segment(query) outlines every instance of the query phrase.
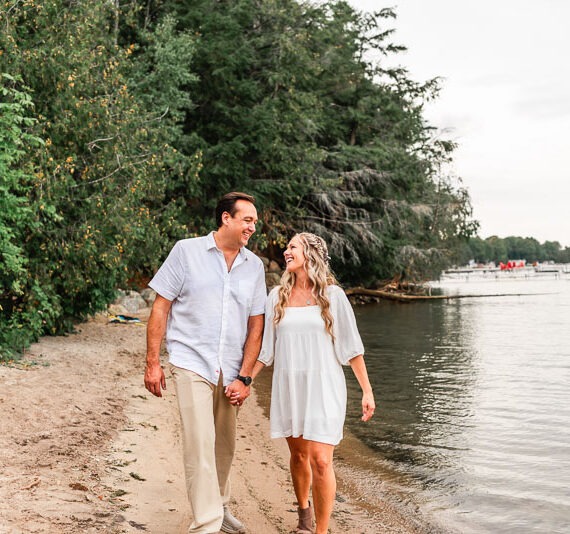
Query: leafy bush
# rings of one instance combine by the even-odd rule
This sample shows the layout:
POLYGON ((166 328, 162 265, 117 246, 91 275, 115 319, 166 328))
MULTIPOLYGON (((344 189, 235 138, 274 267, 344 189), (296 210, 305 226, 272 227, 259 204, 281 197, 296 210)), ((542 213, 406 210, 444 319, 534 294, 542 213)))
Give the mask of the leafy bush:
MULTIPOLYGON (((150 109, 143 99, 137 99, 129 87, 135 45, 118 46, 113 21, 115 13, 108 2, 72 3, 56 0, 41 3, 23 2, 2 13, 3 32, 0 38, 0 71, 13 73, 4 79, 6 107, 2 116, 2 166, 11 172, 2 174, 3 215, 1 220, 2 260, 5 273, 2 277, 3 334, 0 343, 9 352, 20 350, 41 334, 70 332, 75 322, 105 308, 115 295, 115 291, 140 271, 151 272, 161 261, 175 239, 188 231, 180 222, 178 199, 167 198, 171 176, 184 174, 182 181, 189 189, 197 177, 200 157, 182 155, 170 144, 174 137, 173 126, 181 117, 164 118, 165 108, 150 109), (5 84, 18 76, 29 88, 25 93, 5 84), (34 98, 34 122, 23 113, 30 110, 34 98)), ((176 37, 166 29, 162 35, 176 45, 176 37)), ((186 38, 184 60, 191 52, 186 38)), ((162 57, 157 57, 153 65, 161 65, 162 57)))

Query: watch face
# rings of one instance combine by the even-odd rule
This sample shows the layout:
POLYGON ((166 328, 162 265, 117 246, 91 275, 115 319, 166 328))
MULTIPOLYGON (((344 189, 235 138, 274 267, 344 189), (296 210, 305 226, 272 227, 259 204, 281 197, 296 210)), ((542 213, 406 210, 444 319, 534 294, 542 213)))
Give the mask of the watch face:
POLYGON ((238 375, 238 379, 243 382, 246 386, 249 386, 251 384, 252 380, 252 378, 248 376, 244 377, 245 376, 238 375))

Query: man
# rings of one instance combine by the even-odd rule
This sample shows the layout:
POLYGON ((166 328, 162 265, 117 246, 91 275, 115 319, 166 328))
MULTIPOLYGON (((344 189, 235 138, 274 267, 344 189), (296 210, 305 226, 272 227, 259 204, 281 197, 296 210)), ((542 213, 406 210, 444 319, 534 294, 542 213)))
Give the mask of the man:
POLYGON ((157 294, 147 326, 147 360, 144 385, 154 395, 162 397, 161 389, 166 389, 165 376, 160 364, 160 346, 165 333, 171 371, 175 383, 181 419, 183 448, 187 490, 194 519, 188 533, 244 533, 246 528, 229 512, 230 487, 229 474, 235 449, 237 409, 250 394, 251 372, 260 350, 263 330, 266 292, 264 268, 261 260, 244 247, 256 229, 257 215, 253 196, 233 191, 221 198, 216 208, 217 231, 202 237, 187 239, 177 242, 149 285, 157 294))

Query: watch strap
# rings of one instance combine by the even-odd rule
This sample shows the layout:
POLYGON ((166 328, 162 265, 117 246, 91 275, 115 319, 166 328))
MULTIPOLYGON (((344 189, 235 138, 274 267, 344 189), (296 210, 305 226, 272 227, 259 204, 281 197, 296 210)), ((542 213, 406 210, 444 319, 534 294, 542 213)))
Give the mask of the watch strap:
POLYGON ((251 385, 252 381, 252 378, 249 376, 243 376, 239 374, 237 376, 238 381, 239 380, 247 386, 251 385))

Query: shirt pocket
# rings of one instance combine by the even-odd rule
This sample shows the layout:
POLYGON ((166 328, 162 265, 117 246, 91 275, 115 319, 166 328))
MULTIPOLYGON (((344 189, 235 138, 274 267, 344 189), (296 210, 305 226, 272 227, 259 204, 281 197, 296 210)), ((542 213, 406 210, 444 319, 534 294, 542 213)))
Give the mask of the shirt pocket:
POLYGON ((240 306, 244 306, 247 310, 248 314, 251 309, 253 301, 254 289, 254 284, 252 281, 244 280, 240 280, 238 287, 238 299, 240 306))

